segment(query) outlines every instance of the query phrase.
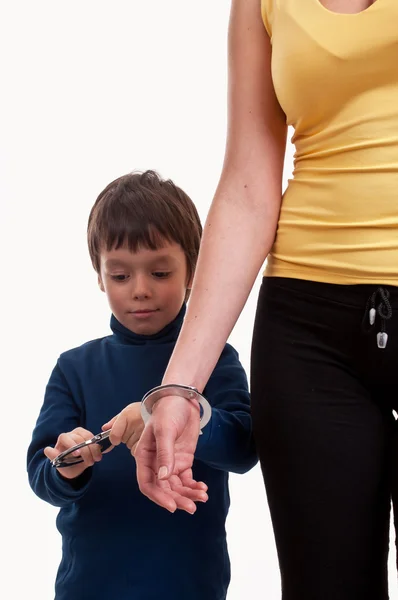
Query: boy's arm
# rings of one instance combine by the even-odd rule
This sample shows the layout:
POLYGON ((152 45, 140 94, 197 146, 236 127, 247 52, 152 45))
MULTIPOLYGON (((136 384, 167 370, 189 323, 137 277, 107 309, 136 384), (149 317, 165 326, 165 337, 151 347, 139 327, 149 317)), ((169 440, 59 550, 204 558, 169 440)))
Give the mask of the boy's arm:
POLYGON ((237 352, 227 343, 203 393, 212 406, 212 418, 199 437, 195 458, 213 467, 237 473, 246 473, 258 462, 252 432, 252 426, 250 410, 250 398, 246 374, 239 360, 237 352))
POLYGON ((27 452, 27 468, 30 485, 37 496, 55 506, 62 507, 69 505, 82 497, 88 489, 92 471, 89 467, 80 476, 70 480, 63 478, 51 464, 50 460, 45 456, 43 451, 46 446, 55 446, 58 435, 66 431, 71 431, 75 428, 80 426, 82 419, 81 410, 73 398, 65 377, 58 361, 52 373, 46 389, 44 402, 32 436, 32 440, 27 452))

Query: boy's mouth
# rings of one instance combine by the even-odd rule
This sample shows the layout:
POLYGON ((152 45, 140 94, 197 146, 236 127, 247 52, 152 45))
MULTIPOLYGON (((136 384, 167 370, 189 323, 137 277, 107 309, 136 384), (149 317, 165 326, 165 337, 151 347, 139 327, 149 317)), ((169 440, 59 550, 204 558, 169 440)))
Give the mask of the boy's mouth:
POLYGON ((152 315, 160 309, 138 309, 140 310, 132 311, 129 313, 137 317, 144 318, 152 315))

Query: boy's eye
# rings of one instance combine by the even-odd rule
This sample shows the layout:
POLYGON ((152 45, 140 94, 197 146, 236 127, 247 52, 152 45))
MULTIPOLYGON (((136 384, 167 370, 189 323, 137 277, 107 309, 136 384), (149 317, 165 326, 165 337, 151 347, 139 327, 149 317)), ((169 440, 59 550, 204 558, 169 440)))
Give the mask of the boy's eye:
POLYGON ((111 277, 113 280, 121 282, 121 281, 125 281, 128 277, 128 276, 123 274, 120 274, 116 275, 111 275, 111 277))
POLYGON ((165 278, 169 276, 170 274, 170 272, 160 271, 155 271, 157 272, 153 272, 153 276, 157 278, 165 278))

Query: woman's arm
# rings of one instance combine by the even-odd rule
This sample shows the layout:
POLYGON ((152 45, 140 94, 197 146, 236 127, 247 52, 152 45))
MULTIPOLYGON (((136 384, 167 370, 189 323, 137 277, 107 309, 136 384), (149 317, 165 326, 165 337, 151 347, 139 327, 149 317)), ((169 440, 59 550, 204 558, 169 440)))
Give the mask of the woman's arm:
POLYGON ((164 383, 187 383, 203 390, 229 335, 241 312, 260 269, 266 258, 274 241, 282 194, 282 177, 286 140, 286 126, 285 117, 276 99, 271 78, 271 45, 262 21, 259 0, 233 0, 229 31, 229 79, 228 134, 223 172, 206 223, 192 293, 183 327, 164 378, 164 383))
MULTIPOLYGON (((222 174, 205 226, 193 287, 186 318, 162 383, 177 383, 194 386, 202 391, 212 372, 228 337, 247 299, 259 271, 267 256, 274 241, 282 194, 282 176, 287 133, 286 120, 275 96, 271 75, 271 43, 262 22, 260 0, 233 0, 229 28, 229 85, 228 128, 225 158, 222 174)), ((166 480, 176 468, 174 462, 176 441, 192 419, 198 419, 198 411, 177 398, 164 398, 158 403, 138 446, 136 454, 138 479, 142 492, 170 510, 175 507, 173 502, 166 502, 164 494, 155 489, 157 468, 163 467, 159 477, 166 480), (149 465, 149 454, 156 463, 152 471, 149 465)), ((197 440, 190 440, 189 454, 195 446, 197 440)))

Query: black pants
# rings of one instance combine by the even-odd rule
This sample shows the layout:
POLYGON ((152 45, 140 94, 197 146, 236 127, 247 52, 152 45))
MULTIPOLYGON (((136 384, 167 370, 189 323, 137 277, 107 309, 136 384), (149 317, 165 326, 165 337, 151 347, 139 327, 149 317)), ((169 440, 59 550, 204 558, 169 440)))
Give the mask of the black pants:
MULTIPOLYGON (((398 498, 398 432, 392 409, 398 409, 398 288, 387 288, 390 302, 383 301, 384 290, 375 293, 373 300, 377 311, 373 328, 369 325, 367 300, 378 287, 366 285, 344 286, 281 278, 265 278, 263 282, 258 303, 252 349, 252 398, 253 426, 273 523, 281 572, 283 600, 384 600, 388 599, 387 564, 391 498, 398 498), (388 336, 387 348, 378 348, 377 334, 385 325, 388 336), (392 317, 383 321, 380 315, 392 317)), ((268 599, 266 583, 261 598, 268 599)))

